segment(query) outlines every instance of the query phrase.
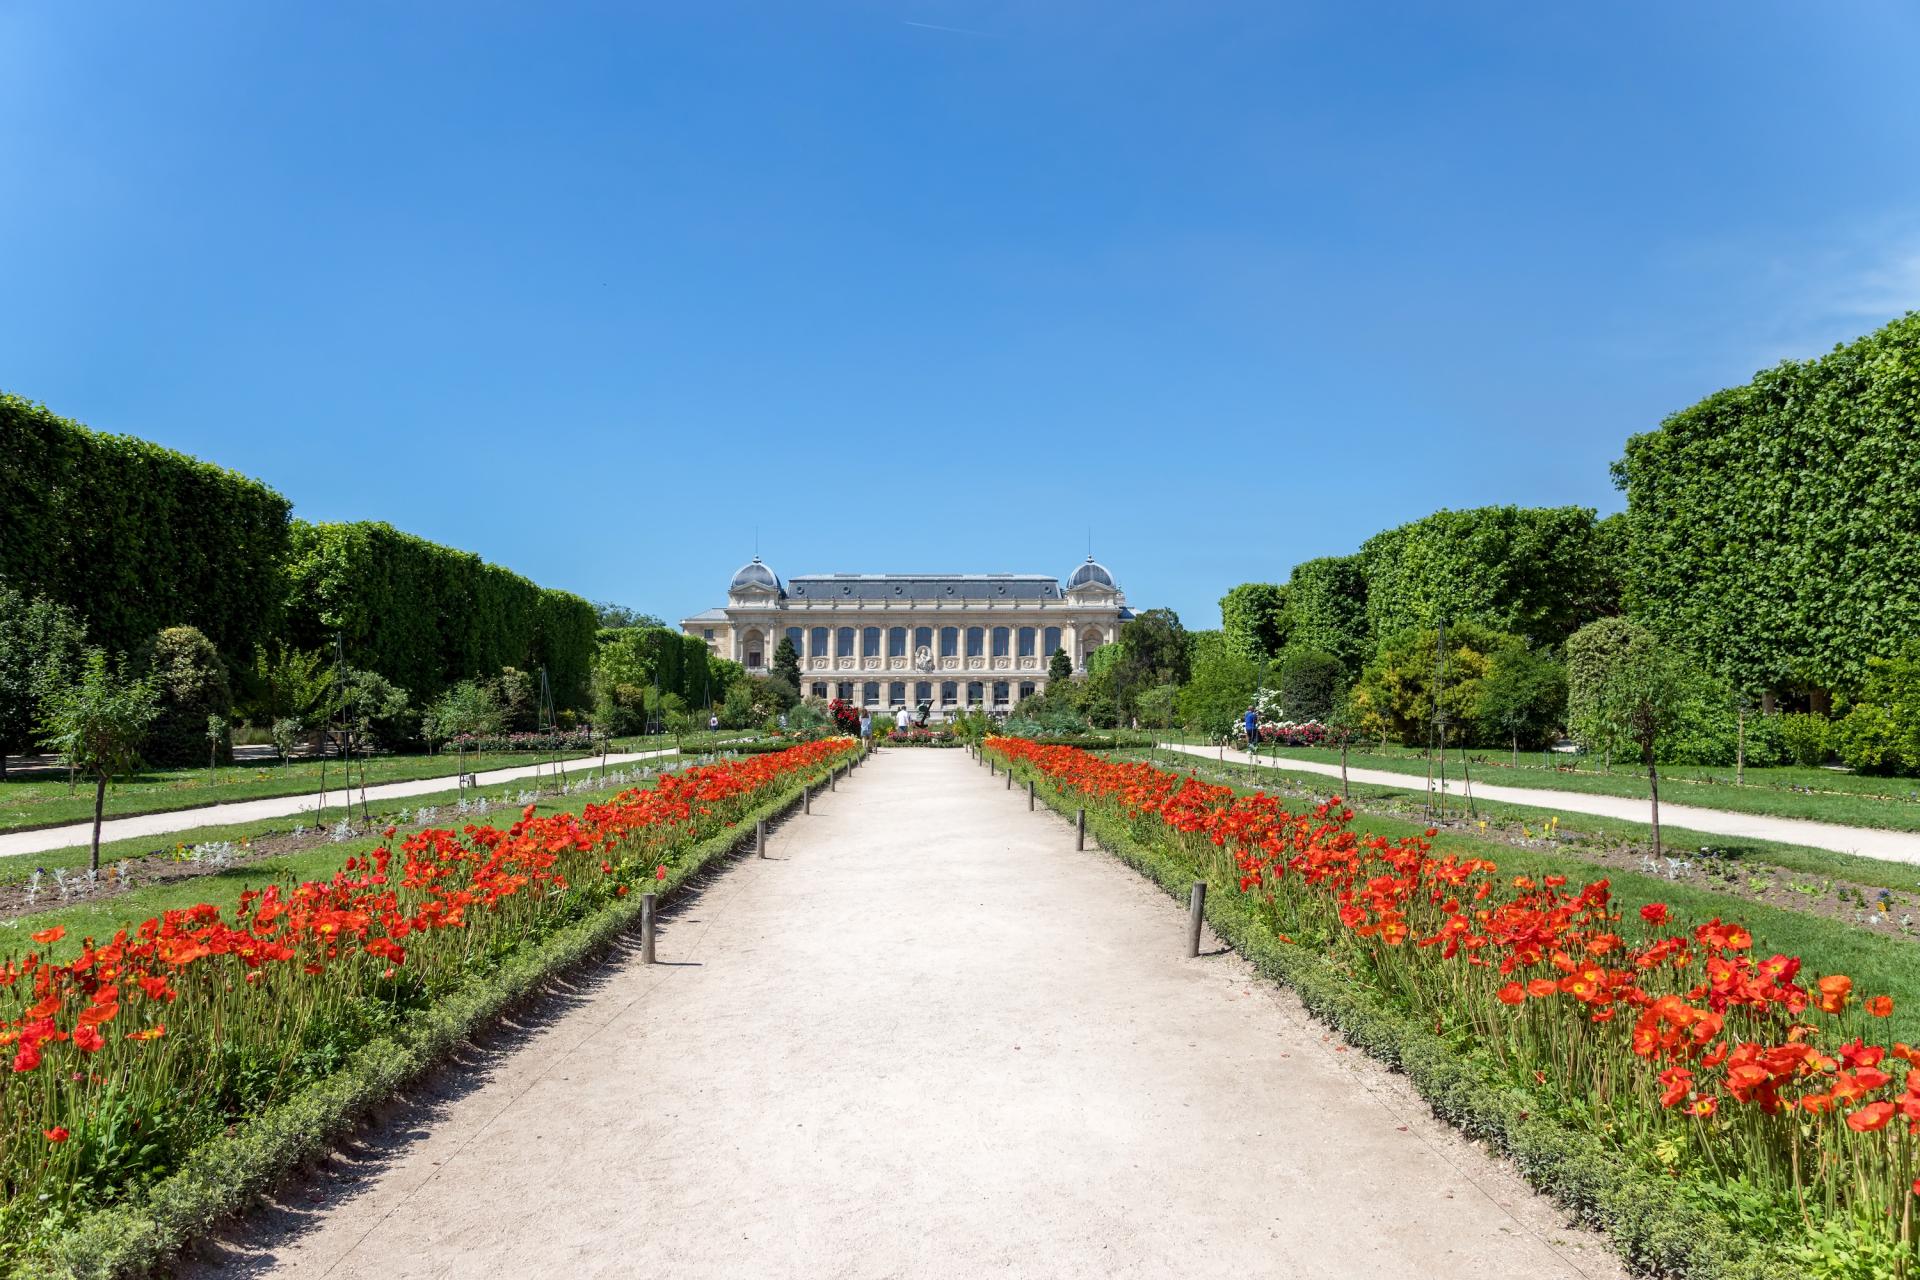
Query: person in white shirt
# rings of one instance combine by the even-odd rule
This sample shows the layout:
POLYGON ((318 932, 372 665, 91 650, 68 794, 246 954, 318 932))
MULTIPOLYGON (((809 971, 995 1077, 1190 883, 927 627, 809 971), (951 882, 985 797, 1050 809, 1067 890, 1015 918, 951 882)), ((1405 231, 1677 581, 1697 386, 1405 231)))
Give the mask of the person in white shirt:
POLYGON ((896 730, 904 735, 909 729, 912 722, 911 713, 903 706, 897 710, 895 717, 896 730))

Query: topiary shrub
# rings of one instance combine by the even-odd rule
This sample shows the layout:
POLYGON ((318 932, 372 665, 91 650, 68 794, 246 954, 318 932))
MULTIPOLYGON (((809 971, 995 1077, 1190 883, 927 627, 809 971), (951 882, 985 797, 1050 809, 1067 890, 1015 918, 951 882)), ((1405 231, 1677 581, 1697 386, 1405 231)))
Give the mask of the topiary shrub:
MULTIPOLYGON (((160 713, 152 726, 143 755, 154 765, 184 767, 205 763, 209 756, 208 725, 210 716, 230 717, 233 703, 227 670, 211 641, 195 627, 177 626, 163 629, 154 638, 149 655, 149 668, 160 690, 160 713)), ((233 758, 230 733, 219 743, 213 754, 218 763, 230 764, 233 758)))

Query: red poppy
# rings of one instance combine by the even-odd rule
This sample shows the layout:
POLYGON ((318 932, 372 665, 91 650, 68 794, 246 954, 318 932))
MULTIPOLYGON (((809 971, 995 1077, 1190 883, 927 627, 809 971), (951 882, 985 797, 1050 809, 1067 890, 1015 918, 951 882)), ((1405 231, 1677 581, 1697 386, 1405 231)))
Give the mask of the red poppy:
POLYGON ((1882 1101, 1871 1103, 1848 1115, 1846 1119, 1847 1125, 1857 1132, 1865 1133, 1877 1131, 1885 1127, 1895 1113, 1894 1103, 1882 1101))
POLYGON ((1671 917, 1669 909, 1666 905, 1659 903, 1651 903, 1640 907, 1640 914, 1643 920, 1648 924, 1656 927, 1667 923, 1671 917))
POLYGON ((1877 995, 1866 1000, 1863 1006, 1867 1012, 1873 1016, 1881 1018, 1889 1017, 1894 1012, 1894 1003, 1891 997, 1886 995, 1877 995))
POLYGON ((664 881, 667 876, 667 869, 664 864, 660 864, 657 868, 656 873, 656 881, 664 881))
POLYGON ((64 926, 57 925, 36 932, 31 935, 35 943, 50 944, 59 941, 65 936, 66 932, 64 926))
POLYGON ((59 1144, 68 1141, 70 1133, 66 1127, 56 1126, 52 1128, 43 1130, 43 1135, 49 1143, 59 1144))

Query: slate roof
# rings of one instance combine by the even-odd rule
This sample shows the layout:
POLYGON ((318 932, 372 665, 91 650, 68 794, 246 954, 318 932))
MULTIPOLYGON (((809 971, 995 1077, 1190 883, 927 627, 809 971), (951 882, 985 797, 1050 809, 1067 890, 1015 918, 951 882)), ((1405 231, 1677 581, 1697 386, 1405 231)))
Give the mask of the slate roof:
POLYGON ((1019 574, 834 574, 796 576, 786 581, 789 598, 861 600, 991 600, 1060 600, 1062 591, 1058 580, 1048 575, 1019 574))

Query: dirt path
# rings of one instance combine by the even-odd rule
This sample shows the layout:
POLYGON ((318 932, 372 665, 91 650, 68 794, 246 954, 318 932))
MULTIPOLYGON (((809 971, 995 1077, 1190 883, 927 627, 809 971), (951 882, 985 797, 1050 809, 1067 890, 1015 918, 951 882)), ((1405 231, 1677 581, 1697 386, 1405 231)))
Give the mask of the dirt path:
MULTIPOLYGON (((1736 838, 1765 840, 1920 865, 1920 834, 1733 812, 1662 801, 1661 825, 1736 838)), ((1644 800, 1543 788, 1485 785, 1475 781, 1472 790, 1477 799, 1532 807, 1548 811, 1575 812, 1648 823, 1651 805, 1644 800)), ((1424 776, 1357 767, 1348 769, 1349 781, 1420 792, 1426 785, 1424 776)), ((1342 772, 1338 764, 1294 759, 1261 757, 1259 767, 1338 778, 1342 772)), ((1219 748, 1167 743, 1162 748, 1213 760, 1219 758, 1219 748)), ((1446 793, 1454 797, 1464 792, 1460 778, 1447 779, 1446 793)), ((1244 765, 1251 761, 1244 751, 1224 753, 1228 761, 1244 765)))
MULTIPOLYGON (((101 842, 166 834, 203 827, 236 824, 316 812, 321 808, 340 805, 345 797, 358 804, 361 793, 358 787, 346 792, 336 788, 319 797, 310 793, 220 804, 105 820, 102 825, 101 842)), ((93 825, 89 822, 0 834, 0 858, 89 845, 93 825)), ((594 756, 482 772, 476 775, 480 787, 552 774, 557 766, 563 773, 602 768, 602 757, 594 756)), ((367 803, 452 791, 458 787, 457 774, 372 785, 365 787, 367 803)), ((611 754, 603 761, 609 768, 677 753, 672 748, 648 752, 611 754)))
POLYGON ((1184 911, 1103 853, 1074 851, 1071 829, 952 750, 887 750, 775 833, 770 861, 742 860, 663 922, 657 966, 610 963, 544 1020, 437 1082, 432 1092, 253 1221, 190 1274, 322 1277, 505 1276, 1387 1276, 1615 1280, 1623 1274, 1610 1251, 1527 1189, 1516 1175, 1431 1118, 1403 1080, 1336 1046, 1287 994, 1270 990, 1209 939, 1199 960, 1184 958, 1184 911))

